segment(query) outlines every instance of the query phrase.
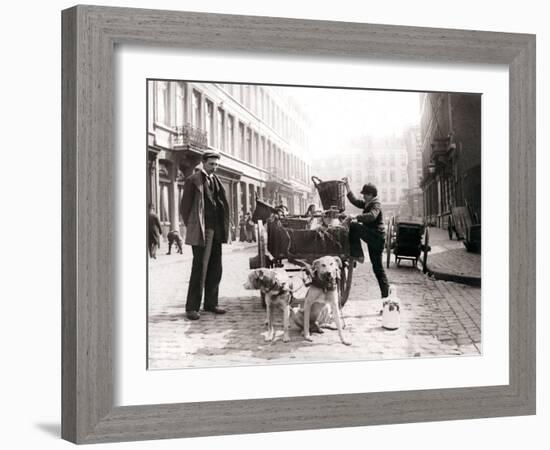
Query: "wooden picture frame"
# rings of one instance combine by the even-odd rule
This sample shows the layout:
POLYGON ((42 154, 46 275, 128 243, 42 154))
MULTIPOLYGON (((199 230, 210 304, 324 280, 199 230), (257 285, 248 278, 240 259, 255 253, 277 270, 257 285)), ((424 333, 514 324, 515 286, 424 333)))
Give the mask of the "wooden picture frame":
POLYGON ((62 210, 62 438, 78 443, 88 443, 264 432, 535 414, 535 84, 535 39, 534 35, 259 17, 88 6, 76 6, 62 12, 62 210), (113 327, 115 264, 113 260, 114 156, 113 121, 113 55, 116 44, 143 44, 181 48, 254 51, 282 55, 306 54, 335 57, 373 58, 419 61, 503 64, 509 68, 510 104, 510 174, 509 385, 282 398, 113 407, 113 327))

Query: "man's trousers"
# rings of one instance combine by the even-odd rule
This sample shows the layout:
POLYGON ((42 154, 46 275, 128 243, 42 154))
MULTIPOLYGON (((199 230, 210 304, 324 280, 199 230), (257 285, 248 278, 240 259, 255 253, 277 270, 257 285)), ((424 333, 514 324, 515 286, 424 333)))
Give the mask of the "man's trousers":
POLYGON ((222 243, 214 240, 214 230, 206 229, 205 236, 205 246, 192 246, 193 258, 191 274, 187 296, 186 307, 186 311, 199 311, 203 293, 204 290, 204 309, 212 309, 218 306, 219 285, 222 277, 222 243))
POLYGON ((382 298, 388 297, 389 291, 389 285, 382 262, 382 254, 384 247, 385 237, 385 233, 370 229, 360 223, 352 222, 350 225, 349 237, 350 241, 350 252, 352 257, 357 258, 365 257, 361 245, 361 239, 367 243, 369 256, 375 276, 377 279, 380 289, 382 298))

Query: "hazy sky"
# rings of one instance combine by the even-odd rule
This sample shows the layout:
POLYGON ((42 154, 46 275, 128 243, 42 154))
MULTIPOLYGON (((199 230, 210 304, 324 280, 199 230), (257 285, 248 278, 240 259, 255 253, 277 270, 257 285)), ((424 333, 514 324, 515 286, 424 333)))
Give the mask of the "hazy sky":
POLYGON ((411 125, 418 125, 420 117, 420 108, 419 93, 409 92, 378 91, 312 88, 289 88, 289 93, 296 101, 306 115, 310 118, 312 129, 310 148, 317 156, 334 152, 336 148, 343 150, 349 145, 348 141, 358 136, 367 135, 378 136, 401 135, 404 129, 411 125))

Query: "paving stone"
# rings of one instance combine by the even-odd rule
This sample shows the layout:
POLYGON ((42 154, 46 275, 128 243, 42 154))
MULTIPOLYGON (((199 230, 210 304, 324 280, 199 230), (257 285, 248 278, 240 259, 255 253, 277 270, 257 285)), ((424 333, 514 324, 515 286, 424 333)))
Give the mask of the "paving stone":
POLYGON ((428 267, 430 271, 460 277, 481 278, 481 255, 476 253, 471 253, 467 251, 461 241, 452 241, 448 239, 447 231, 442 229, 432 227, 429 229, 430 235, 430 245, 432 249, 428 257, 428 267))
POLYGON ((248 273, 248 258, 256 253, 255 248, 250 246, 224 246, 224 272, 220 288, 220 305, 229 311, 221 316, 203 313, 198 321, 187 321, 184 307, 192 258, 188 246, 182 255, 165 255, 161 248, 157 260, 150 261, 149 282, 149 367, 158 369, 275 363, 298 363, 302 362, 368 360, 480 354, 480 289, 448 282, 430 280, 418 270, 405 267, 396 268, 393 263, 387 271, 390 282, 396 286, 401 305, 401 327, 395 331, 383 330, 379 313, 381 306, 380 292, 369 263, 358 265, 355 271, 350 297, 343 311, 346 325, 343 333, 353 346, 342 346, 336 331, 325 330, 324 334, 314 334, 312 343, 306 342, 298 329, 291 327, 289 344, 282 342, 281 319, 277 316, 278 332, 274 343, 265 343, 265 314, 257 292, 245 290, 242 286, 248 273))

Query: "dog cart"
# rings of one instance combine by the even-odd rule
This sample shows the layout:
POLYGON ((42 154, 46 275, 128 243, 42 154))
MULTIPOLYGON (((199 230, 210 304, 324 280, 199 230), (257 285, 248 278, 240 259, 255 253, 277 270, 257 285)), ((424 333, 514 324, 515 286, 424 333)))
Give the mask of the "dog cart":
POLYGON ((387 267, 389 268, 390 264, 391 254, 395 254, 395 260, 397 267, 403 259, 412 261, 413 266, 417 268, 418 260, 422 254, 422 262, 423 272, 426 273, 428 253, 431 249, 429 245, 429 231, 421 218, 410 218, 402 220, 393 218, 388 223, 387 227, 386 242, 386 251, 387 267))
POLYGON ((324 210, 306 216, 296 215, 283 216, 278 209, 257 198, 253 219, 257 224, 257 236, 258 254, 250 259, 250 269, 263 267, 267 268, 282 267, 288 272, 298 272, 318 258, 325 256, 331 256, 338 257, 342 263, 339 286, 339 299, 341 307, 345 305, 351 288, 354 264, 350 257, 349 236, 349 226, 343 213, 345 196, 341 191, 345 187, 341 181, 325 182, 320 190, 316 177, 312 177, 320 195, 324 210))

